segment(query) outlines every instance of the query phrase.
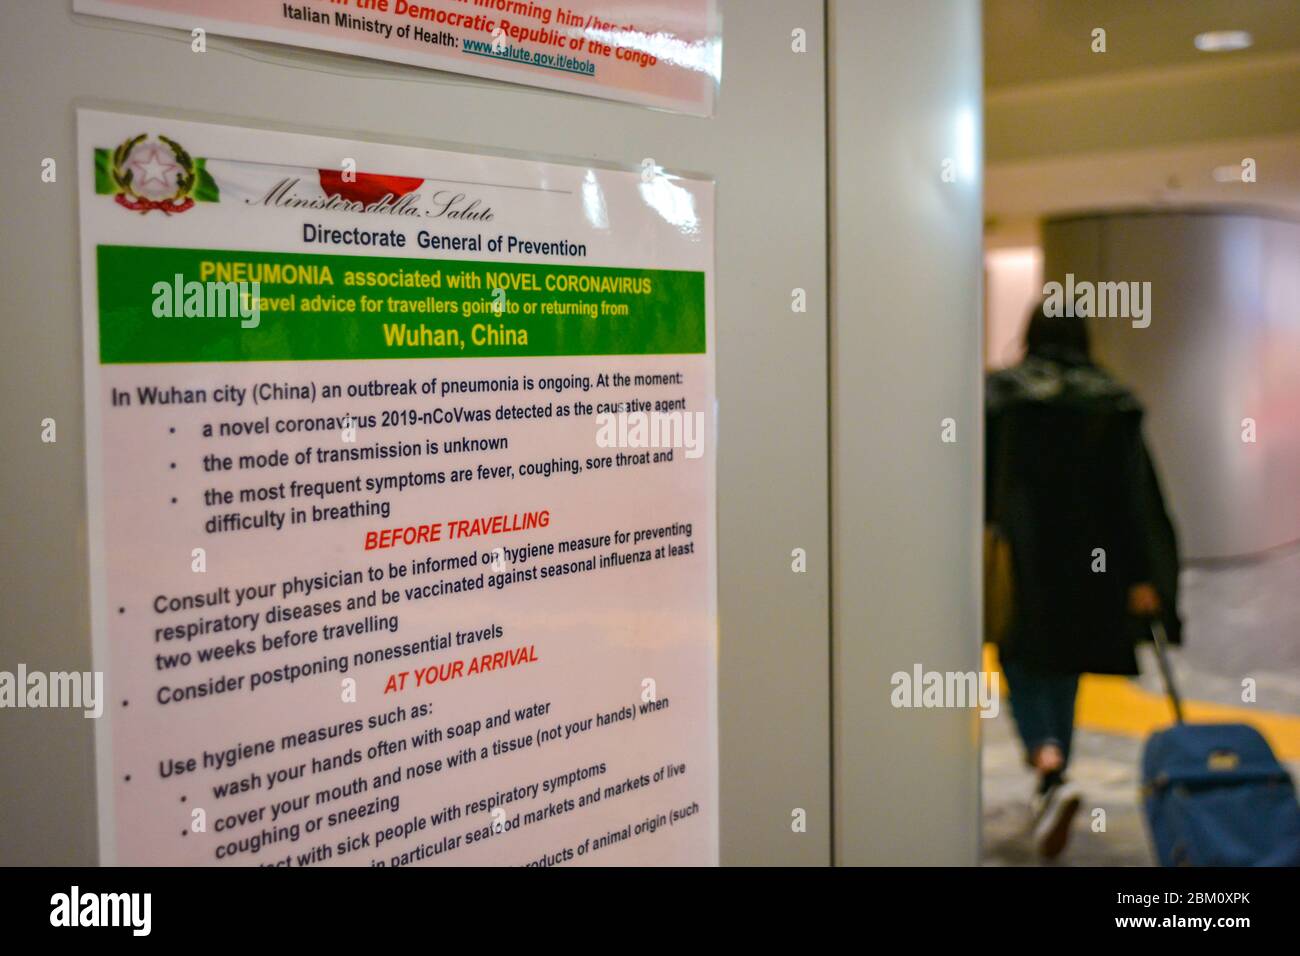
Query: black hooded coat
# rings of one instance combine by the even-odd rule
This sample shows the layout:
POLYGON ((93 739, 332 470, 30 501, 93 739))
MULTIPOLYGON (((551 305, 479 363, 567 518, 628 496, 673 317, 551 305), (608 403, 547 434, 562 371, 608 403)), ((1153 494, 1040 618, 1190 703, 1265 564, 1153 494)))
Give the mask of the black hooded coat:
POLYGON ((1094 364, 1064 355, 1032 355, 1018 366, 990 375, 986 388, 986 517, 1010 543, 1014 585, 1010 622, 999 640, 999 656, 1047 672, 1138 674, 1134 645, 1149 636, 1149 624, 1128 612, 1127 592, 1134 583, 1152 583, 1161 599, 1163 622, 1170 642, 1180 642, 1181 628, 1177 612, 1178 559, 1176 537, 1141 430, 1143 411, 1135 396, 1094 364))

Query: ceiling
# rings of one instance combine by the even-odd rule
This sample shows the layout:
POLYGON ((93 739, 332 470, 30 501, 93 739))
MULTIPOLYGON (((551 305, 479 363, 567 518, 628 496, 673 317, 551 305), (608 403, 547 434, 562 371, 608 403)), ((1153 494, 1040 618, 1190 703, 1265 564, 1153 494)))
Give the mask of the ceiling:
POLYGON ((1209 205, 1256 208, 1285 215, 1300 215, 1300 0, 985 0, 985 201, 991 245, 1021 240, 1046 215, 1114 208, 1209 205), (1217 29, 1244 29, 1252 33, 1255 43, 1249 50, 1209 55, 1193 46, 1196 33, 1217 29), (1216 181, 1213 170, 1254 158, 1259 178, 1253 183, 1216 181), (1106 28, 1107 53, 1090 52, 1093 28, 1106 28))
POLYGON ((1300 0, 984 0, 985 83, 991 89, 1198 63, 1210 56, 1195 49, 1192 38, 1208 30, 1243 29, 1252 33, 1255 43, 1249 50, 1212 56, 1227 58, 1253 58, 1300 50, 1300 0), (1092 29, 1106 29, 1106 53, 1091 52, 1092 29))

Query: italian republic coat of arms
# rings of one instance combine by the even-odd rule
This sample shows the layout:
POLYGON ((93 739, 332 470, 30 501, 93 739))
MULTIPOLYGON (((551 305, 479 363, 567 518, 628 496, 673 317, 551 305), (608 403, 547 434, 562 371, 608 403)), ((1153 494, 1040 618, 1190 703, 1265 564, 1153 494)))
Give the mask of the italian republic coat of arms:
POLYGON ((151 140, 145 133, 122 142, 115 150, 96 149, 96 192, 113 194, 116 202, 125 209, 143 214, 157 209, 167 215, 182 213, 193 207, 196 201, 217 201, 217 187, 204 168, 203 160, 194 158, 177 142, 163 135, 151 140))

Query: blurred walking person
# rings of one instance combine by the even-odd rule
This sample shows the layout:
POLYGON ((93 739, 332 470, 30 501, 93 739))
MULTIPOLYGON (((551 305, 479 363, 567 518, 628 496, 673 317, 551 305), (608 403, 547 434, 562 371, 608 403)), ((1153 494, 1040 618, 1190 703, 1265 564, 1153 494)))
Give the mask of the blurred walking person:
POLYGON ((1002 568, 1004 600, 989 599, 1005 612, 986 638, 997 642, 1002 669, 1009 686, 1011 710, 1029 764, 1038 775, 1034 803, 1034 839, 1040 855, 1054 859, 1064 848, 1083 795, 1068 777, 1078 680, 1082 673, 1137 675, 1136 644, 1149 636, 1148 618, 1161 616, 1171 643, 1180 641, 1180 623, 1176 611, 1178 564, 1176 537, 1142 433, 1143 410, 1135 395, 1091 361, 1086 321, 1079 316, 1050 316, 1041 305, 1030 319, 1025 338, 1027 356, 1020 364, 988 376, 986 402, 986 564, 1002 568))

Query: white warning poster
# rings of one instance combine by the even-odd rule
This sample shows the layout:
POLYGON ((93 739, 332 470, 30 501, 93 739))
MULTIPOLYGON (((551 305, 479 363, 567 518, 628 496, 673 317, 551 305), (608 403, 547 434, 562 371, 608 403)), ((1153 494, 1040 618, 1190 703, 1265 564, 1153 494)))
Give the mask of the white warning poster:
POLYGON ((712 184, 649 168, 633 172, 83 110, 78 117, 93 643, 108 702, 97 735, 101 862, 113 864, 315 866, 716 864, 717 856, 715 447, 712 184))
POLYGON ((74 12, 183 29, 195 49, 206 49, 206 33, 319 49, 709 116, 713 111, 721 74, 722 40, 715 0, 388 0, 74 0, 74 12))

